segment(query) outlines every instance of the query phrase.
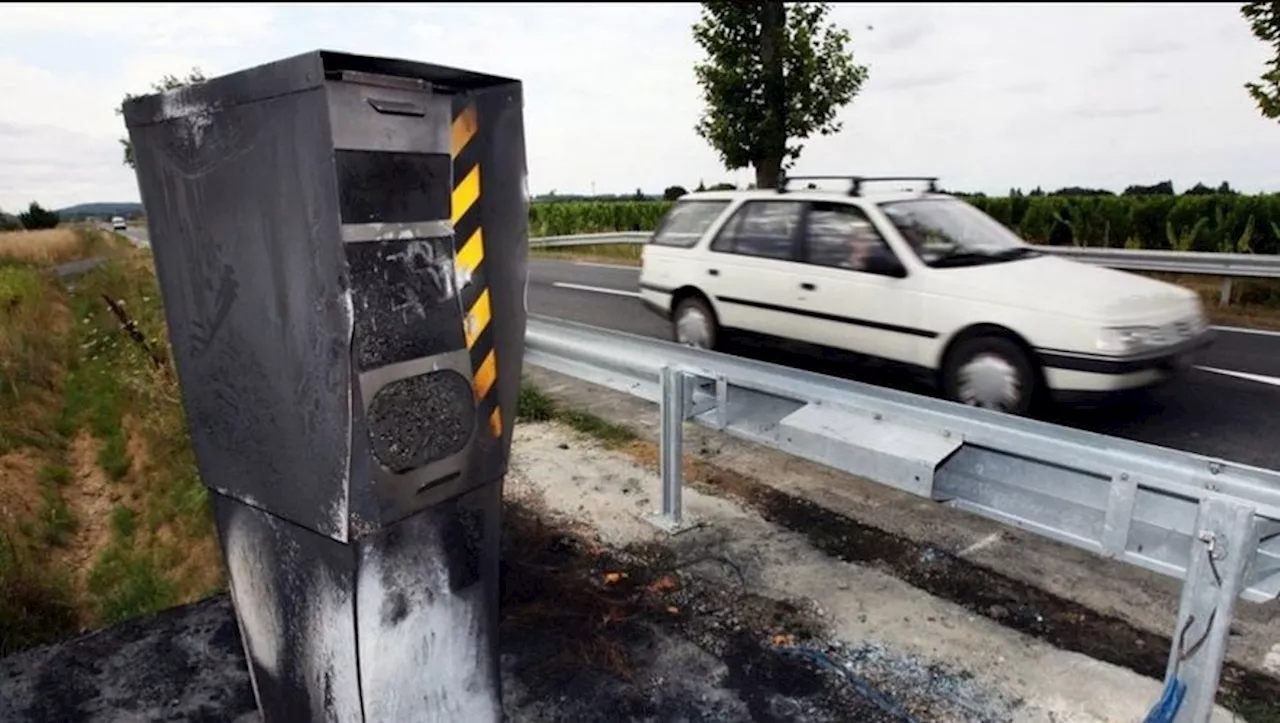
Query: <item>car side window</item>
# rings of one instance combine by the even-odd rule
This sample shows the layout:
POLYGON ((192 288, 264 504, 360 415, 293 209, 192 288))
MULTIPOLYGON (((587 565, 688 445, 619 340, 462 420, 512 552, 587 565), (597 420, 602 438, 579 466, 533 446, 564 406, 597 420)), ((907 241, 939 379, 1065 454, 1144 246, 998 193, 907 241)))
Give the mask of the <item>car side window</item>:
POLYGON ((798 201, 750 201, 743 204, 721 230, 711 247, 712 250, 750 256, 786 260, 794 259, 796 232, 802 219, 804 204, 798 201))
POLYGON ((875 269, 869 267, 868 260, 876 256, 880 259, 895 258, 891 249, 863 211, 855 206, 848 204, 826 203, 819 202, 811 205, 807 216, 805 232, 806 260, 810 264, 874 273, 875 269))
POLYGON ((651 244, 688 248, 693 247, 720 216, 730 201, 716 200, 689 200, 676 202, 668 212, 650 240, 651 244))

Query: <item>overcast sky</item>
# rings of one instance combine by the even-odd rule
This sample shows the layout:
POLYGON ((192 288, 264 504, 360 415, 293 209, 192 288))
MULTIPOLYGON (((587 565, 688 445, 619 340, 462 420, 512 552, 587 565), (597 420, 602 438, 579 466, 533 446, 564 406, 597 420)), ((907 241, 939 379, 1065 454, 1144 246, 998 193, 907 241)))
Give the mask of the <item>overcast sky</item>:
MULTIPOLYGON (((518 77, 525 82, 529 182, 532 193, 659 192, 667 185, 750 181, 750 171, 727 172, 693 129, 702 105, 691 67, 700 54, 690 35, 698 4, 448 4, 134 5, 6 4, 0 18, 0 206, 13 211, 34 199, 54 208, 80 202, 138 200, 134 174, 119 161, 123 121, 113 112, 125 92, 142 92, 166 73, 180 74, 196 65, 212 76, 319 48, 434 62, 518 77)), ((1011 186, 1052 188, 1073 185, 1113 188, 1171 178, 1177 186, 1226 180, 1245 191, 1280 191, 1280 124, 1262 119, 1241 85, 1261 74, 1268 49, 1251 35, 1235 4, 913 4, 836 3, 832 18, 852 32, 855 57, 871 69, 862 93, 842 114, 844 132, 809 142, 795 173, 938 174, 948 188, 1003 193, 1011 186)))

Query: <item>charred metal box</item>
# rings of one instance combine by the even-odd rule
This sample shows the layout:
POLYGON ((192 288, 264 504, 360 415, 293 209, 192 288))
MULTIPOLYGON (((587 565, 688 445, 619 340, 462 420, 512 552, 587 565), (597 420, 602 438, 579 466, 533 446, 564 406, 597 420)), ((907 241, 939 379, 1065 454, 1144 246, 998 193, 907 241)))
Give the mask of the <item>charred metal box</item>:
POLYGON ((173 351, 200 475, 209 488, 255 695, 264 722, 449 720, 494 723, 502 719, 497 650, 498 546, 502 488, 518 396, 525 323, 527 208, 521 86, 518 81, 433 65, 328 52, 313 52, 129 102, 125 107, 173 351))
POLYGON ((351 540, 504 475, 522 362, 527 214, 521 88, 518 81, 433 65, 328 52, 313 52, 129 103, 126 108, 180 382, 202 478, 215 491, 341 541, 351 540))

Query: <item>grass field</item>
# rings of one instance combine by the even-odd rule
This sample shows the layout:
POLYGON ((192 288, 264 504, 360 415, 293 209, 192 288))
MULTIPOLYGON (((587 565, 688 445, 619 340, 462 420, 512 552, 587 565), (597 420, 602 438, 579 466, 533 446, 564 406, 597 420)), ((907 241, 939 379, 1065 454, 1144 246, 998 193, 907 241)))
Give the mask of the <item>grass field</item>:
POLYGON ((83 227, 34 233, 0 235, 0 409, 0 507, 0 646, 1 654, 201 597, 222 586, 221 567, 203 485, 199 483, 168 351, 160 300, 149 257, 111 234, 83 227), (111 261, 64 286, 49 271, 50 264, 106 255, 111 261), (108 300, 137 328, 146 346, 127 333, 108 300))
POLYGON ((71 226, 45 230, 0 232, 0 264, 48 266, 106 254, 117 245, 113 237, 87 226, 71 226))

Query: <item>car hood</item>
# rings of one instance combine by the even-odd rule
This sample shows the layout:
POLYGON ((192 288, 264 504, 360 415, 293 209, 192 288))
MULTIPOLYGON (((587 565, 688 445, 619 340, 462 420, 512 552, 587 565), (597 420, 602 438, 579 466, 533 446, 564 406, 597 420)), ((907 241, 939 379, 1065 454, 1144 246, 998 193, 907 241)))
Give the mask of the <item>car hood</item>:
POLYGON ((1196 311, 1199 299, 1196 293, 1179 286, 1130 273, 1067 259, 1047 255, 1017 260, 972 266, 932 269, 936 282, 930 285, 942 295, 1019 307, 1080 318, 1118 323, 1137 323, 1169 320, 1183 317, 1196 311))

